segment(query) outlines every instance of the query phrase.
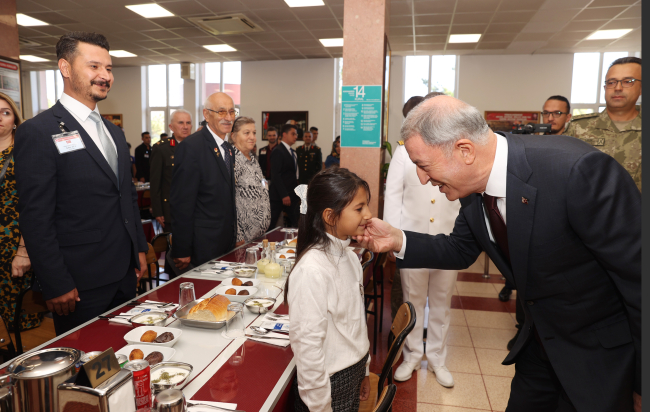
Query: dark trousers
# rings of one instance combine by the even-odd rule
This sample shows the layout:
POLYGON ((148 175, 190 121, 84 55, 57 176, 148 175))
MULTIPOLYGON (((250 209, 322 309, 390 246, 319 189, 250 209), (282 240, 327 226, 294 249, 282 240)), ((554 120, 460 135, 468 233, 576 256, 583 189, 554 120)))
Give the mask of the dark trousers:
POLYGON ((287 227, 298 228, 298 220, 300 215, 299 211, 300 203, 300 199, 296 196, 297 197, 291 196, 291 206, 284 206, 281 200, 279 201, 271 201, 271 226, 269 230, 273 229, 280 216, 282 212, 286 212, 288 216, 288 222, 287 227))
POLYGON ((511 392, 506 412, 575 412, 576 410, 571 403, 558 378, 541 344, 533 337, 518 356, 515 364, 516 372, 511 384, 511 392))
POLYGON ((53 318, 56 335, 60 335, 82 324, 111 309, 135 298, 136 292, 137 277, 133 266, 131 266, 124 277, 119 281, 93 289, 79 292, 80 301, 76 302, 75 311, 67 315, 60 316, 53 312, 53 318))

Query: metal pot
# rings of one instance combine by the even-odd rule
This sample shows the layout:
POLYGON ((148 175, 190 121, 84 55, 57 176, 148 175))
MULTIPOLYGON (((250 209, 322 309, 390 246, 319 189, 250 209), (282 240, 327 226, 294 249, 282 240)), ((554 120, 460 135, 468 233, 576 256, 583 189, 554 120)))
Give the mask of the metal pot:
POLYGON ((58 412, 58 395, 57 388, 59 384, 64 382, 77 373, 75 365, 80 359, 81 351, 71 348, 51 348, 28 353, 15 359, 6 370, 12 381, 13 412, 58 412))

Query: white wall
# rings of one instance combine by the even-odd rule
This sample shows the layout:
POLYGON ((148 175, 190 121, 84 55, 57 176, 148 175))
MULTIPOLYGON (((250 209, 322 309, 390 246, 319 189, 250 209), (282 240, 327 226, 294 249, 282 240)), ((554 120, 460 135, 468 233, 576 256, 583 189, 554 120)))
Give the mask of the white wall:
MULTIPOLYGON (((241 115, 251 117, 256 121, 258 133, 258 149, 268 144, 262 141, 261 124, 262 111, 309 111, 308 119, 309 127, 316 126, 319 130, 318 145, 324 150, 323 155, 328 154, 334 137, 334 111, 336 106, 335 93, 335 59, 311 59, 309 60, 293 60, 242 62, 241 71, 241 115)), ((303 142, 297 142, 294 147, 301 146, 303 142)))
POLYGON ((547 98, 553 95, 562 95, 570 99, 573 64, 573 54, 542 54, 538 55, 461 55, 459 63, 459 81, 458 98, 478 108, 481 113, 485 111, 541 111, 543 105, 547 98))
POLYGON ((141 133, 146 129, 143 124, 142 107, 142 99, 141 86, 142 80, 140 67, 118 67, 113 69, 114 78, 114 82, 106 100, 99 103, 99 111, 103 114, 123 114, 123 122, 126 139, 132 145, 131 152, 133 154, 134 149, 142 143, 141 138, 141 133))
MULTIPOLYGON (((404 79, 405 57, 401 56, 391 56, 389 93, 388 138, 394 152, 398 144, 397 143, 400 139, 400 129, 404 118, 402 113, 402 109, 404 104, 404 79)), ((390 157, 387 153, 385 161, 390 162, 390 157)))

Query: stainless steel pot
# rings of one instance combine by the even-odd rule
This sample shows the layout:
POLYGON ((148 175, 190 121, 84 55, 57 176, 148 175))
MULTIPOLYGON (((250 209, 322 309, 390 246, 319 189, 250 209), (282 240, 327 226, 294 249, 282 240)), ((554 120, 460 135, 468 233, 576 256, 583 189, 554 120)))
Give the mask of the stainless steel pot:
POLYGON ((51 348, 28 353, 17 358, 7 367, 7 373, 12 379, 12 400, 14 412, 58 412, 58 397, 57 386, 76 374, 75 364, 80 360, 81 354, 79 350, 71 348, 51 348))

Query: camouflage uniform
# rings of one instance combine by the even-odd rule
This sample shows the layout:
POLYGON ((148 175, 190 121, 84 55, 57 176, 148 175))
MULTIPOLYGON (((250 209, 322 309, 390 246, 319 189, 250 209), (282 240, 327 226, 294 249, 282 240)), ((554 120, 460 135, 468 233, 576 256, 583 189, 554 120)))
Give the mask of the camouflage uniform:
POLYGON ((600 113, 577 116, 573 118, 564 134, 578 138, 590 144, 613 157, 629 172, 641 192, 642 186, 642 144, 641 127, 642 123, 640 106, 635 107, 640 113, 623 131, 619 131, 609 116, 606 110, 600 113))

